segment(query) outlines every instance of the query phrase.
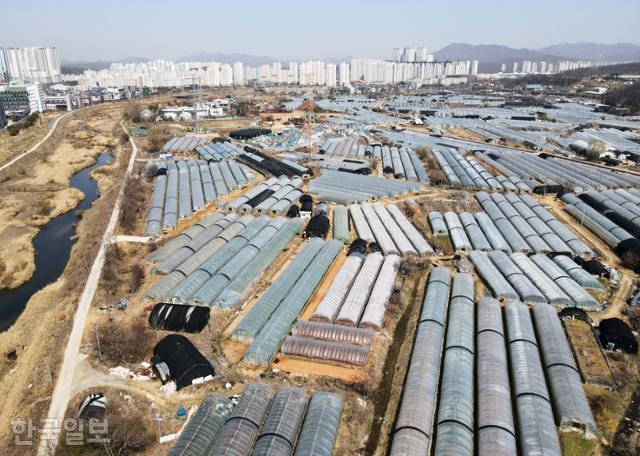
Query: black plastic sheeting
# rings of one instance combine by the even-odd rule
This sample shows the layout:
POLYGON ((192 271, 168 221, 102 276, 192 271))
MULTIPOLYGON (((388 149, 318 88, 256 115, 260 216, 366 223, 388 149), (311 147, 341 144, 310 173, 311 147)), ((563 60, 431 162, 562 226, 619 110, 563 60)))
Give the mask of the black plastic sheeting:
MULTIPOLYGON (((288 177, 301 176, 305 173, 300 170, 290 166, 270 156, 265 154, 250 146, 244 146, 245 151, 258 156, 262 158, 261 162, 246 154, 242 154, 238 156, 238 159, 248 165, 264 174, 270 174, 276 177, 284 175, 288 177)), ((307 174, 311 174, 310 170, 307 174)))
POLYGON ((564 193, 565 192, 565 188, 561 185, 538 185, 540 186, 535 186, 533 189, 533 193, 537 194, 541 194, 544 195, 553 193, 560 194, 564 193))
POLYGON ((233 131, 229 133, 229 137, 235 139, 249 139, 260 136, 265 135, 271 134, 271 129, 253 128, 249 128, 247 129, 242 129, 233 131))
POLYGON ((355 169, 349 168, 338 168, 338 171, 355 174, 366 175, 372 174, 371 173, 371 169, 365 166, 360 168, 355 169))
POLYGON ((318 214, 311 217, 304 231, 304 236, 308 238, 317 237, 324 239, 329 231, 330 225, 329 219, 326 215, 322 214, 318 214))
POLYGON ((577 264, 581 266, 585 263, 585 261, 582 257, 578 256, 574 256, 576 257, 573 257, 573 261, 577 264))
POLYGON ((348 254, 354 253, 359 253, 363 255, 365 255, 367 251, 368 247, 368 245, 366 241, 362 239, 358 238, 352 242, 349 248, 348 254))
POLYGON ((566 307, 561 310, 559 314, 561 318, 573 318, 584 321, 590 323, 589 315, 582 309, 577 307, 566 307))
POLYGON ((636 272, 640 272, 640 240, 632 238, 620 242, 616 247, 615 252, 619 255, 622 260, 623 264, 632 269, 636 272))
POLYGON ((604 348, 608 348, 608 344, 613 344, 613 348, 621 350, 627 353, 634 354, 638 353, 638 344, 636 339, 628 325, 623 321, 617 318, 609 318, 601 321, 598 328, 600 341, 604 348))
POLYGON ((294 204, 289 207, 289 208, 286 215, 289 218, 295 218, 300 216, 300 208, 296 205, 294 204))
POLYGON ((580 194, 578 196, 581 200, 594 209, 602 214, 622 228, 637 237, 640 237, 640 228, 639 228, 628 220, 607 207, 588 194, 580 194))
POLYGON ((301 204, 300 211, 303 212, 312 212, 313 208, 313 200, 312 196, 307 194, 304 194, 300 196, 299 200, 301 204))
POLYGON ((177 334, 170 334, 161 340, 155 347, 153 352, 154 356, 152 363, 157 364, 158 360, 162 361, 168 366, 171 376, 175 381, 178 390, 191 385, 194 379, 202 378, 215 375, 215 371, 209 360, 184 336, 177 334))
POLYGON ((254 197, 248 200, 245 204, 250 205, 248 206, 254 207, 261 203, 271 196, 276 191, 269 189, 265 190, 254 197))
POLYGON ((596 260, 585 261, 581 266, 584 269, 591 274, 602 277, 608 277, 609 273, 602 263, 601 263, 596 260))
POLYGON ((149 323, 152 328, 156 329, 172 331, 181 331, 189 333, 199 333, 206 327, 209 322, 210 316, 210 307, 179 305, 168 303, 157 303, 152 310, 149 319, 149 323))
POLYGON ((368 247, 370 252, 382 252, 382 250, 379 244, 375 242, 371 242, 368 247))

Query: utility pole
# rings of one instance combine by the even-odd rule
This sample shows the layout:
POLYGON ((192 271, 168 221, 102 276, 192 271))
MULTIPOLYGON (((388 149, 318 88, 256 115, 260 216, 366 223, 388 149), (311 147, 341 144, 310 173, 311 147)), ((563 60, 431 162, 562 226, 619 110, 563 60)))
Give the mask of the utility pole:
POLYGON ((100 360, 102 361, 103 358, 102 357, 101 347, 99 339, 98 326, 96 325, 95 327, 96 339, 98 347, 100 360))
POLYGON ((201 90, 199 82, 199 77, 193 73, 192 75, 186 79, 190 83, 193 97, 193 104, 194 126, 194 133, 202 133, 202 128, 200 124, 200 119, 198 115, 198 107, 203 105, 201 90))

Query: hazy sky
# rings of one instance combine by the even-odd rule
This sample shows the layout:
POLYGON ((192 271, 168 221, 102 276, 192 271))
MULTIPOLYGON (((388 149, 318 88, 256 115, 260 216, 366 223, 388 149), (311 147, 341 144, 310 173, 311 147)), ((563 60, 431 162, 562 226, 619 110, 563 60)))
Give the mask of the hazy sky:
POLYGON ((515 47, 537 47, 564 42, 591 41, 603 43, 628 42, 640 44, 640 0, 510 0, 441 0, 437 1, 375 0, 264 1, 174 0, 112 0, 97 2, 89 0, 2 0, 0 27, 0 46, 57 46, 62 60, 115 60, 130 56, 175 59, 201 51, 229 53, 235 52, 272 57, 279 60, 354 56, 369 57, 389 57, 392 48, 408 45, 425 45, 432 52, 454 42, 467 42, 475 44, 503 44, 515 47))

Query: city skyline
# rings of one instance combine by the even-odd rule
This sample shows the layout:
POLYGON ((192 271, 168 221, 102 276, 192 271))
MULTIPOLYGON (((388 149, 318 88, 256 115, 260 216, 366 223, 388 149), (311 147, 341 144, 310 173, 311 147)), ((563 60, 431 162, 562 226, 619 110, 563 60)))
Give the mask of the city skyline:
POLYGON ((453 42, 486 43, 534 49, 557 43, 596 41, 600 43, 640 42, 634 21, 640 14, 640 5, 617 0, 596 15, 591 12, 598 4, 594 1, 540 2, 535 5, 515 5, 497 0, 483 3, 481 10, 474 1, 460 0, 455 6, 429 3, 415 5, 407 1, 395 2, 391 9, 380 1, 339 3, 333 0, 323 3, 322 8, 286 1, 271 5, 249 1, 240 7, 235 4, 212 5, 194 1, 177 4, 164 1, 127 3, 119 0, 109 3, 109 10, 89 7, 75 0, 52 4, 39 0, 6 5, 2 10, 6 20, 0 33, 0 44, 5 47, 57 46, 62 61, 116 61, 129 57, 177 60, 197 52, 238 53, 268 57, 278 61, 313 59, 339 59, 347 57, 388 58, 388 49, 404 46, 426 46, 431 53, 453 42), (73 24, 61 34, 50 23, 73 24), (153 7, 162 8, 164 17, 153 17, 153 7), (33 27, 20 27, 28 14, 33 27), (473 14, 459 15, 466 7, 473 9, 473 14), (528 34, 526 24, 537 24, 528 34), (615 22, 615 27, 605 26, 615 22))

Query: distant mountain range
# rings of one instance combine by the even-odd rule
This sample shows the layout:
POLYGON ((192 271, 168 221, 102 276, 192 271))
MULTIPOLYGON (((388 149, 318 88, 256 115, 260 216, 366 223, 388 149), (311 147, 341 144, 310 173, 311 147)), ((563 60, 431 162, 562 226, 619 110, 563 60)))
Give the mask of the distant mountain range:
MULTIPOLYGON (((480 72, 498 71, 502 63, 511 66, 513 62, 525 60, 538 61, 545 61, 549 63, 555 63, 561 60, 591 60, 640 62, 640 45, 628 43, 604 44, 585 42, 556 44, 536 49, 523 48, 519 49, 502 45, 488 44, 475 45, 464 43, 453 43, 434 53, 437 60, 480 60, 480 72)), ((200 52, 177 59, 181 62, 206 62, 215 61, 230 64, 239 61, 252 66, 271 63, 279 60, 266 56, 260 56, 238 53, 218 53, 200 52)), ((63 71, 76 72, 86 69, 92 69, 97 70, 107 68, 113 62, 105 61, 62 61, 63 71)), ((122 63, 140 63, 147 62, 151 59, 141 57, 129 57, 116 61, 122 63)), ((349 58, 338 59, 332 58, 324 61, 337 63, 341 61, 348 61, 349 58)))
POLYGON ((178 60, 181 62, 218 62, 232 64, 236 62, 241 62, 253 66, 265 64, 270 64, 278 60, 270 57, 262 56, 257 56, 239 53, 216 53, 201 52, 186 56, 178 60))
POLYGON ((123 59, 115 61, 62 61, 60 66, 67 68, 80 69, 84 70, 85 69, 99 70, 108 68, 112 63, 146 63, 152 60, 147 58, 141 57, 128 57, 123 59))
POLYGON ((566 43, 548 46, 537 49, 530 49, 526 48, 518 49, 502 45, 488 44, 475 45, 464 43, 453 43, 435 53, 436 60, 480 60, 480 71, 497 71, 501 64, 512 65, 514 61, 520 62, 524 60, 539 61, 545 61, 549 63, 555 63, 562 60, 595 60, 616 62, 621 61, 640 61, 640 46, 628 43, 604 44, 582 42, 578 43, 566 43))

